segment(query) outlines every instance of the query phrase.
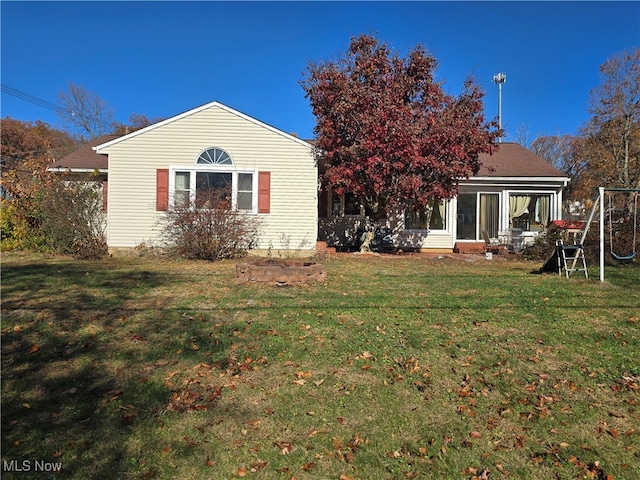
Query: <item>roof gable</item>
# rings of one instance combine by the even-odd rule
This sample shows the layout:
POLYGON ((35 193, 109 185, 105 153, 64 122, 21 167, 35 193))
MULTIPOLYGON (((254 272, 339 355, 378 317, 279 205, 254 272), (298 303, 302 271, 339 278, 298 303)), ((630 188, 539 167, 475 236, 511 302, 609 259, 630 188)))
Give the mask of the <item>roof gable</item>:
POLYGON ((168 124, 178 121, 183 118, 193 115, 205 110, 216 107, 221 109, 229 113, 240 117, 247 121, 251 122, 309 148, 315 148, 310 143, 267 124, 218 102, 214 101, 209 103, 182 113, 126 135, 96 146, 94 149, 98 152, 111 146, 137 136, 143 135, 147 132, 154 130, 168 124))

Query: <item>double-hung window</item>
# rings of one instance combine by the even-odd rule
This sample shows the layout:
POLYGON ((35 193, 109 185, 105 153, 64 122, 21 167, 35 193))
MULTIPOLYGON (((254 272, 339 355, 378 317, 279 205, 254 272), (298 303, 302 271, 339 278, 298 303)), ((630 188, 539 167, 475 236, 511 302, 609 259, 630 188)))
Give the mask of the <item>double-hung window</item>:
POLYGON ((194 166, 188 167, 175 167, 171 169, 170 180, 170 192, 174 207, 183 208, 187 207, 206 208, 214 201, 229 201, 232 208, 250 213, 256 213, 258 208, 258 172, 253 170, 239 169, 235 167, 231 158, 227 152, 219 148, 211 148, 202 152, 198 157, 194 166))

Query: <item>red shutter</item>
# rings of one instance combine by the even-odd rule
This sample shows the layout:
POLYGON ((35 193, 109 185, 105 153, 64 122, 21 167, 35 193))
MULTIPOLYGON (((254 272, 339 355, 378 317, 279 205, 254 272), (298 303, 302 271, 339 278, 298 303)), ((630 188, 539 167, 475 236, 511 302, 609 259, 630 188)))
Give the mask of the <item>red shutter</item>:
POLYGON ((270 213, 270 172, 258 172, 258 213, 270 213))
POLYGON ((156 211, 168 211, 169 189, 169 169, 157 169, 157 178, 156 201, 156 211))
POLYGON ((108 181, 103 181, 102 184, 102 208, 104 213, 107 213, 108 209, 108 181))

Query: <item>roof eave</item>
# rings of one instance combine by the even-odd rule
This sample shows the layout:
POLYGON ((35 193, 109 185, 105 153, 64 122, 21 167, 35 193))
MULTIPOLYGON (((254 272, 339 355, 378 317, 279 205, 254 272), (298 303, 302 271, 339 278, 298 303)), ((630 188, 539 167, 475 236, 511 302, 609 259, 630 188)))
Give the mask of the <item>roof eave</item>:
POLYGON ((92 173, 107 174, 109 169, 97 168, 85 168, 63 167, 55 167, 53 168, 48 168, 47 171, 54 173, 92 173))
POLYGON ((514 182, 525 182, 529 181, 544 182, 551 182, 564 183, 565 185, 571 181, 570 177, 540 176, 472 176, 467 180, 482 181, 491 181, 514 182))

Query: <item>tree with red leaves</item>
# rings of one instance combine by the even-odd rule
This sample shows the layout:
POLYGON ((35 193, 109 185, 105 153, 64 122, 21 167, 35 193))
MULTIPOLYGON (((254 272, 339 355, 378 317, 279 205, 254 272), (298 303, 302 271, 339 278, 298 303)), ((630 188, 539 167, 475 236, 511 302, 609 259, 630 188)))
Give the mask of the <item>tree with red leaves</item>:
POLYGON ((376 218, 383 218, 392 208, 421 210, 431 202, 454 197, 457 193, 459 180, 477 173, 480 167, 479 154, 493 152, 499 133, 496 122, 485 122, 482 101, 484 94, 471 78, 466 81, 462 93, 457 97, 445 94, 441 83, 433 80, 437 60, 418 45, 404 59, 371 36, 361 35, 352 39, 346 55, 337 61, 309 65, 306 76, 301 82, 317 119, 315 130, 318 148, 327 167, 324 178, 338 194, 353 193, 376 218))

